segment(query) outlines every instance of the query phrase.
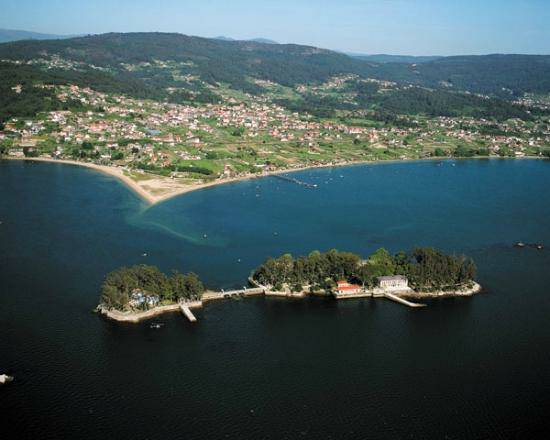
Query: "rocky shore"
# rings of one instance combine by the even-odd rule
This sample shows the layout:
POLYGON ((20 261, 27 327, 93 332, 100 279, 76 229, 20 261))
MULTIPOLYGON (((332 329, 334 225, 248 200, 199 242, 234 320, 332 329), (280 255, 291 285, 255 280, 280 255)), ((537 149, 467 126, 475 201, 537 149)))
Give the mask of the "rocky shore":
MULTIPOLYGON (((113 309, 108 309, 102 305, 99 305, 96 310, 103 315, 113 320, 121 322, 136 323, 167 313, 181 311, 181 305, 178 303, 156 307, 145 311, 132 312, 134 311, 125 311, 125 312, 113 309)), ((183 304, 190 309, 203 307, 202 301, 195 301, 183 304)))
POLYGON ((400 297, 420 299, 433 298, 458 297, 471 296, 482 291, 482 287, 478 282, 473 282, 472 286, 466 286, 462 289, 446 291, 441 290, 439 291, 428 292, 424 291, 417 291, 413 290, 395 293, 395 295, 400 297))

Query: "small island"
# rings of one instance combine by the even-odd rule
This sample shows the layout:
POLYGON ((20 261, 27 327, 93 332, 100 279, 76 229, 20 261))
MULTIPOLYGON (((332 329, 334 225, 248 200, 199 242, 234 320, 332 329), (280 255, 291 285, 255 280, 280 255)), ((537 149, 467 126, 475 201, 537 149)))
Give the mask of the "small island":
POLYGON ((197 321, 190 309, 202 307, 205 301, 242 296, 262 295, 287 297, 324 296, 339 299, 362 298, 368 297, 389 299, 411 307, 422 307, 425 305, 413 302, 406 298, 433 298, 451 296, 468 296, 481 291, 481 286, 475 282, 476 267, 472 259, 465 256, 447 255, 433 248, 416 248, 410 253, 402 251, 392 255, 382 247, 365 259, 356 254, 334 250, 326 252, 313 251, 309 255, 295 258, 288 254, 275 258, 269 258, 251 273, 249 278, 250 288, 230 291, 206 291, 198 276, 193 273, 184 274, 174 271, 171 276, 167 276, 154 266, 141 265, 120 268, 108 274, 103 284, 99 311, 111 319, 128 322, 138 322, 167 312, 180 311, 192 322, 197 321))
POLYGON ((189 309, 202 306, 202 297, 205 291, 203 284, 195 273, 182 274, 174 270, 171 276, 167 276, 156 267, 145 265, 137 265, 132 267, 122 267, 108 274, 102 286, 101 300, 97 310, 111 319, 128 322, 138 322, 168 312, 181 310, 191 320, 195 319, 189 309))
POLYGON ((290 294, 302 294, 333 295, 336 299, 370 296, 383 296, 387 292, 403 297, 415 298, 470 295, 479 291, 481 287, 474 281, 476 274, 476 267, 472 259, 465 256, 447 255, 433 248, 417 248, 409 253, 402 251, 392 255, 382 247, 365 259, 356 254, 334 250, 323 253, 315 251, 306 256, 295 259, 289 254, 276 258, 269 258, 252 274, 252 279, 265 287, 268 291, 283 292, 290 294))

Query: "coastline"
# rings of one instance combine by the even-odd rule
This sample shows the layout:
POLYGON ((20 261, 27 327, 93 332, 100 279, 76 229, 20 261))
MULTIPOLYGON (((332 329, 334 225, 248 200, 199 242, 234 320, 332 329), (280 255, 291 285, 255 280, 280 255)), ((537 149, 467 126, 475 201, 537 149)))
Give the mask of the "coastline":
MULTIPOLYGON (((181 311, 181 305, 178 303, 155 307, 152 309, 140 312, 124 312, 113 309, 108 309, 101 305, 97 306, 96 311, 110 319, 118 322, 137 323, 163 314, 181 311)), ((203 306, 202 301, 197 301, 183 304, 189 309, 200 308, 203 306)))
MULTIPOLYGON (((135 312, 124 312, 114 309, 107 309, 101 304, 97 306, 96 311, 102 315, 110 319, 118 322, 137 323, 168 313, 176 312, 180 311, 184 313, 183 308, 191 309, 202 308, 207 301, 218 300, 229 298, 222 292, 206 291, 200 300, 191 302, 170 304, 156 307, 145 311, 135 312)), ((442 298, 471 296, 482 291, 482 287, 478 282, 473 282, 473 286, 467 289, 455 291, 447 291, 425 292, 411 290, 409 291, 393 292, 388 295, 374 295, 372 291, 346 297, 336 298, 336 300, 345 299, 381 298, 388 297, 394 301, 401 302, 410 307, 425 307, 425 304, 410 303, 405 299, 421 299, 442 298)), ((271 290, 263 290, 263 295, 267 297, 275 297, 292 299, 295 298, 305 298, 311 296, 320 296, 303 291, 294 293, 269 291, 271 290)), ((259 295, 255 293, 248 295, 244 292, 242 296, 248 296, 259 295)), ((194 316, 192 321, 195 321, 194 316)))
POLYGON ((453 160, 506 159, 520 160, 527 159, 545 159, 537 156, 531 156, 519 158, 483 157, 462 158, 436 157, 412 159, 370 160, 351 161, 338 163, 306 166, 295 168, 282 169, 258 174, 250 174, 242 176, 224 179, 219 179, 206 183, 187 185, 180 184, 164 177, 155 177, 148 181, 144 181, 142 185, 138 182, 125 175, 122 168, 72 160, 41 157, 32 158, 28 157, 11 157, 7 156, 0 159, 11 160, 57 163, 88 168, 105 174, 118 179, 147 203, 151 206, 181 195, 209 187, 281 174, 298 172, 315 169, 334 168, 358 165, 375 164, 387 164, 409 162, 440 161, 453 160), (164 191, 164 194, 154 194, 155 191, 164 191))

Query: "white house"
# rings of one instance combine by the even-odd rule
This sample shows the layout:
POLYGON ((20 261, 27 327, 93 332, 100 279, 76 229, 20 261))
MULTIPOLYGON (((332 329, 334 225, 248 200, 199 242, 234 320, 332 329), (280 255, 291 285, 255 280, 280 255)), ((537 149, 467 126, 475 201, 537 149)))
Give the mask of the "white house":
POLYGON ((407 290, 409 289, 408 284, 408 280, 405 276, 399 275, 395 275, 393 276, 386 276, 378 277, 379 287, 385 290, 390 291, 394 291, 407 290))

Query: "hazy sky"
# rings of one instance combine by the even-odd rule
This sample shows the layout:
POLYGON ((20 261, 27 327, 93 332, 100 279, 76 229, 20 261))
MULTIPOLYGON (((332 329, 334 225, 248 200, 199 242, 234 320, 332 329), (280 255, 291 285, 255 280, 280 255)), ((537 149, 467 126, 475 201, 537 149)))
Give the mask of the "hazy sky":
POLYGON ((0 28, 29 30, 46 33, 71 34, 142 31, 164 31, 211 37, 222 35, 240 39, 263 37, 282 42, 292 42, 351 52, 432 55, 506 53, 531 53, 550 54, 550 0, 342 0, 338 1, 320 0, 202 0, 198 1, 180 0, 0 0, 0 28))

